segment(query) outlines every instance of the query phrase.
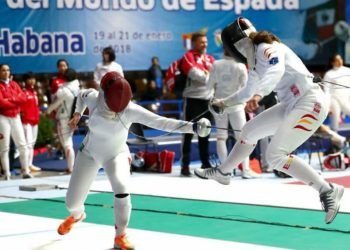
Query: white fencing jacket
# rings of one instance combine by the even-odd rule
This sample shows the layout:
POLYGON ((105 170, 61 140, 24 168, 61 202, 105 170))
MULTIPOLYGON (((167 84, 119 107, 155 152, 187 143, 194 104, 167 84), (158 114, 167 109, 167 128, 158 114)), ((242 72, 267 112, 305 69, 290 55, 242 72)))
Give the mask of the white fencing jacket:
POLYGON ((299 57, 290 49, 282 43, 274 42, 272 44, 262 43, 257 46, 255 60, 256 58, 256 64, 254 69, 250 70, 248 77, 248 81, 246 86, 236 93, 222 100, 228 106, 246 102, 248 100, 254 95, 266 96, 274 90, 277 94, 279 102, 286 103, 288 107, 292 108, 299 99, 313 87, 318 88, 320 87, 312 82, 312 74, 307 69, 299 57))
MULTIPOLYGON (((233 93, 235 93, 246 85, 248 77, 248 72, 246 66, 242 63, 237 63, 233 57, 224 56, 224 58, 220 60, 215 61, 209 74, 208 87, 211 92, 212 96, 217 99, 221 99, 231 95, 233 93)), ((244 108, 244 104, 239 104, 227 108, 226 111, 228 113, 244 108)))
POLYGON ((72 80, 74 81, 67 82, 62 85, 58 90, 56 94, 56 97, 53 103, 50 104, 47 110, 48 115, 49 114, 55 110, 57 111, 56 119, 70 119, 71 113, 72 113, 74 98, 78 95, 79 91, 79 81, 77 80, 72 80))
POLYGON ((104 163, 113 158, 118 154, 125 151, 130 152, 126 143, 128 136, 128 130, 132 123, 140 123, 153 128, 170 132, 190 133, 194 134, 193 127, 193 123, 184 121, 166 118, 153 113, 130 101, 128 105, 121 113, 116 113, 109 110, 105 103, 102 90, 99 92, 93 89, 88 89, 80 93, 78 97, 75 112, 82 114, 87 106, 89 109, 90 115, 89 124, 88 122, 89 132, 83 142, 83 147, 97 162, 104 163))
MULTIPOLYGON (((326 72, 325 77, 324 75, 324 80, 347 86, 350 88, 350 68, 343 66, 338 68, 334 68, 326 72)), ((325 86, 325 92, 327 93, 328 97, 336 98, 336 99, 345 101, 349 101, 350 95, 350 89, 349 89, 342 87, 333 85, 330 83, 324 82, 325 86)))

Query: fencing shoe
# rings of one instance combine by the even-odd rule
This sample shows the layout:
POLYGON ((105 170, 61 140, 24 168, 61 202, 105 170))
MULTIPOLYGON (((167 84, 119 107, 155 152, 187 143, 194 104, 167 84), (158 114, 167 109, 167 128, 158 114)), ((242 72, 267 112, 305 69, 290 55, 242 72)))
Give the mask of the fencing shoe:
POLYGON ((341 186, 334 184, 329 183, 332 189, 326 192, 320 194, 320 199, 323 208, 326 213, 325 220, 326 224, 330 224, 333 221, 337 214, 339 210, 340 205, 340 201, 342 197, 344 192, 344 188, 341 186))
POLYGON ((84 220, 86 218, 86 214, 84 212, 80 217, 79 219, 74 219, 74 217, 72 216, 67 217, 60 225, 57 230, 57 231, 60 235, 64 235, 70 232, 70 231, 74 225, 75 224, 80 221, 84 220))
POLYGON ((251 169, 246 169, 248 170, 243 170, 242 173, 242 178, 244 179, 248 179, 261 178, 261 174, 259 174, 255 172, 251 169))
POLYGON ((34 178, 32 177, 34 176, 29 173, 23 173, 22 175, 22 179, 27 179, 34 178))
POLYGON ((192 175, 192 174, 189 167, 187 166, 182 166, 181 169, 180 176, 185 177, 191 177, 192 175))
POLYGON ((130 242, 126 234, 123 234, 115 236, 114 245, 114 249, 123 250, 135 250, 135 249, 134 245, 130 242))
POLYGON ((30 173, 31 172, 37 172, 41 171, 41 168, 33 165, 29 166, 30 173))
POLYGON ((231 175, 230 173, 224 173, 217 167, 214 168, 204 169, 195 169, 194 172, 197 177, 204 179, 212 179, 224 185, 230 185, 231 175))

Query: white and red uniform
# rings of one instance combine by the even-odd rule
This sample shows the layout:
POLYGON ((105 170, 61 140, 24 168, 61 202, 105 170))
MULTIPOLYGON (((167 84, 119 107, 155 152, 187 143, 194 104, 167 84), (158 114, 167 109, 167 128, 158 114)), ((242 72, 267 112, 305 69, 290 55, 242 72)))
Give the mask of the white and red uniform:
MULTIPOLYGON (((90 187, 100 167, 104 167, 106 173, 110 182, 115 195, 122 194, 129 194, 130 164, 130 154, 129 149, 126 143, 128 135, 128 131, 131 124, 135 122, 144 124, 150 127, 166 131, 171 131, 183 133, 193 133, 193 123, 170 119, 159 116, 149 111, 130 101, 122 112, 118 113, 110 111, 106 105, 102 90, 99 92, 93 89, 89 89, 79 94, 75 111, 83 115, 86 105, 89 109, 90 114, 89 125, 89 132, 85 138, 78 152, 73 172, 70 181, 66 199, 66 204, 69 211, 77 220, 84 211, 84 202, 86 198, 90 187)), ((115 198, 114 204, 116 231, 117 235, 123 234, 128 224, 131 211, 131 207, 130 194, 122 198, 115 198)))
MULTIPOLYGON (((248 74, 246 66, 242 63, 238 63, 232 57, 224 56, 223 59, 215 61, 210 72, 208 84, 209 90, 214 90, 214 98, 224 98, 236 92, 240 89, 245 86, 248 78, 248 74)), ((228 128, 228 123, 230 122, 232 128, 236 130, 241 130, 246 122, 244 107, 244 104, 237 104, 226 109, 223 115, 214 114, 216 126, 220 128, 228 128)), ((226 141, 228 137, 227 130, 218 129, 216 134, 217 136, 217 153, 221 163, 227 158, 227 152, 226 141)), ((243 169, 249 169, 249 158, 247 157, 243 162, 243 169)), ((234 134, 237 141, 240 137, 240 132, 235 130, 234 134)))
POLYGON ((113 61, 109 63, 111 64, 103 64, 102 62, 98 63, 95 69, 94 74, 94 81, 98 84, 100 84, 100 82, 103 76, 108 72, 114 71, 119 73, 120 75, 124 77, 122 66, 114 61, 113 61))
MULTIPOLYGON (((194 50, 189 50, 183 57, 181 61, 181 70, 187 76, 185 89, 184 89, 182 94, 184 98, 184 116, 187 121, 197 118, 205 118, 209 120, 213 120, 210 112, 207 112, 210 96, 210 92, 207 83, 211 67, 214 59, 211 55, 205 54, 201 54, 194 50)), ((182 167, 181 174, 188 172, 191 160, 191 148, 193 135, 189 134, 185 134, 183 137, 181 149, 182 153, 181 160, 181 165, 182 167)), ((198 140, 199 157, 202 163, 203 167, 210 167, 209 156, 209 137, 200 138, 198 140)))
POLYGON ((224 104, 230 106, 245 102, 255 95, 265 96, 274 90, 277 93, 280 103, 261 113, 253 119, 246 123, 242 130, 240 143, 236 144, 227 159, 220 168, 224 172, 230 172, 252 152, 258 140, 267 136, 274 135, 267 150, 266 156, 268 161, 274 168, 298 179, 313 187, 320 192, 330 190, 328 183, 309 165, 302 159, 295 155, 290 154, 309 138, 317 129, 322 124, 328 113, 329 105, 324 93, 318 85, 313 83, 310 73, 299 58, 288 47, 281 43, 273 42, 273 44, 262 43, 256 46, 255 58, 256 64, 254 69, 250 71, 247 84, 245 87, 233 95, 222 100, 224 104))
POLYGON ((21 106, 21 118, 26 139, 26 142, 29 150, 28 157, 28 162, 29 166, 33 166, 34 148, 37 139, 38 131, 38 126, 40 118, 40 113, 39 104, 38 100, 37 93, 34 88, 27 88, 23 91, 26 96, 26 100, 21 106))
MULTIPOLYGON (((329 83, 325 82, 325 90, 327 94, 330 99, 330 109, 331 113, 332 113, 330 117, 331 121, 331 129, 333 130, 338 131, 341 117, 341 111, 346 115, 350 116, 350 89, 345 88, 333 85, 329 83)), ((323 80, 328 81, 343 85, 350 87, 350 68, 344 66, 340 66, 342 67, 332 69, 326 72, 323 80)))
POLYGON ((73 147, 73 131, 69 128, 68 123, 71 117, 75 97, 79 94, 79 81, 74 79, 73 81, 67 82, 60 87, 57 91, 55 100, 50 105, 47 110, 48 115, 54 111, 56 112, 57 126, 57 130, 60 142, 64 149, 67 161, 68 169, 71 171, 73 167, 75 155, 73 147))
POLYGON ((15 81, 9 80, 5 82, 0 80, 0 157, 2 166, 6 176, 10 177, 9 155, 8 157, 10 142, 10 136, 12 136, 14 142, 20 153, 20 161, 22 169, 25 174, 29 174, 28 155, 28 149, 19 113, 20 113, 20 106, 24 103, 26 99, 25 95, 18 84, 15 81))

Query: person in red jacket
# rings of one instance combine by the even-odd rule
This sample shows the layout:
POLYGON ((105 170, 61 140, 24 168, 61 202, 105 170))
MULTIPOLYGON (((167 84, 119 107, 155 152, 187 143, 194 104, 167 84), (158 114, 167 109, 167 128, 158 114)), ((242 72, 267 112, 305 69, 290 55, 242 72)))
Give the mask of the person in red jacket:
POLYGON ((55 95, 61 85, 66 82, 66 80, 64 76, 65 73, 69 67, 69 66, 68 62, 64 59, 59 59, 56 64, 57 68, 58 71, 56 76, 52 77, 50 85, 50 89, 51 95, 55 95))
POLYGON ((27 147, 24 133, 21 120, 19 115, 20 111, 20 106, 25 102, 26 98, 24 93, 16 82, 10 79, 10 67, 6 64, 0 64, 0 159, 5 175, 5 180, 10 180, 11 172, 10 174, 9 157, 10 136, 12 136, 14 142, 20 153, 20 161, 22 169, 22 178, 32 178, 32 176, 29 172, 28 159, 28 147, 27 147))
POLYGON ((34 147, 37 138, 38 132, 38 125, 40 117, 40 112, 38 99, 36 89, 35 91, 36 77, 32 72, 29 72, 23 76, 24 84, 25 82, 25 87, 24 92, 26 96, 26 100, 21 107, 21 117, 27 145, 29 150, 28 157, 28 163, 30 171, 33 172, 39 171, 42 169, 33 165, 34 147))
MULTIPOLYGON (((213 120, 210 111, 206 112, 208 109, 209 100, 211 96, 210 90, 207 84, 209 76, 209 72, 215 59, 214 57, 206 53, 208 43, 206 34, 202 33, 193 33, 191 39, 192 45, 192 49, 185 54, 182 59, 181 70, 187 77, 186 86, 183 92, 184 104, 184 113, 186 122, 196 118, 198 120, 202 118, 206 118, 209 120, 213 120)), ((191 159, 191 143, 193 135, 191 134, 186 134, 183 136, 181 165, 181 176, 191 176, 190 168, 189 167, 191 159)), ((206 137, 198 138, 198 143, 200 159, 202 163, 202 168, 210 168, 211 166, 209 159, 209 136, 206 137)))

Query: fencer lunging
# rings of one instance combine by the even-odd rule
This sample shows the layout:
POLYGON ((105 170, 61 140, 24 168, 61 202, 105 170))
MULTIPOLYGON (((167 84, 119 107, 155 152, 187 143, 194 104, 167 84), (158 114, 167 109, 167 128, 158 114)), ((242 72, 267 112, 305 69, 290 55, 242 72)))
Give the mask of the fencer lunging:
MULTIPOLYGON (((224 49, 224 55, 223 59, 215 61, 212 66, 209 76, 208 85, 209 90, 213 93, 213 98, 219 99, 224 98, 236 92, 246 84, 248 76, 247 69, 245 65, 236 61, 233 57, 229 56, 228 52, 224 49)), ((217 128, 227 128, 229 123, 235 131, 234 134, 236 140, 240 139, 240 131, 246 122, 244 107, 244 104, 239 104, 225 109, 225 113, 219 114, 210 109, 213 114, 217 128)), ((228 131, 223 129, 219 129, 216 134, 217 140, 216 146, 218 155, 220 162, 224 162, 227 157, 227 148, 226 143, 228 136, 228 131)), ((251 170, 249 164, 249 157, 246 157, 241 164, 243 165, 242 172, 242 178, 249 179, 259 177, 260 175, 251 170)))
POLYGON ((242 130, 240 142, 235 145, 225 162, 218 168, 207 170, 195 170, 196 175, 202 178, 215 180, 223 184, 229 184, 232 170, 246 157, 252 152, 258 140, 267 136, 274 135, 267 150, 267 160, 274 168, 302 181, 319 192, 321 202, 326 213, 325 222, 330 224, 337 214, 344 188, 335 184, 328 183, 308 164, 302 159, 291 153, 311 136, 322 123, 327 116, 329 105, 321 88, 312 82, 309 72, 299 58, 273 34, 265 31, 257 32, 252 24, 247 19, 239 18, 223 30, 222 37, 225 48, 229 50, 230 54, 237 58, 248 62, 250 69, 247 85, 236 93, 226 98, 214 100, 213 105, 223 108, 248 101, 247 106, 248 110, 254 110, 258 107, 258 103, 262 97, 268 94, 273 90, 277 92, 280 103, 265 111, 246 123, 242 130))
POLYGON ((99 91, 92 89, 81 92, 78 97, 75 113, 70 122, 70 127, 75 127, 84 111, 87 105, 90 113, 89 125, 89 132, 85 138, 78 152, 74 168, 69 184, 66 200, 67 207, 71 215, 59 226, 58 231, 61 235, 69 232, 75 222, 79 221, 85 218, 84 202, 87 196, 90 187, 100 167, 104 167, 105 171, 110 182, 115 195, 114 204, 116 236, 114 242, 114 247, 118 249, 129 250, 135 248, 126 236, 126 230, 129 221, 131 210, 131 203, 129 186, 130 170, 130 154, 129 149, 126 143, 128 135, 128 131, 131 124, 135 122, 144 124, 150 127, 167 131, 185 133, 196 133, 201 137, 207 136, 210 132, 210 122, 204 118, 195 123, 165 118, 157 115, 131 102, 132 93, 128 82, 118 72, 108 72, 101 80, 101 87, 99 91))

